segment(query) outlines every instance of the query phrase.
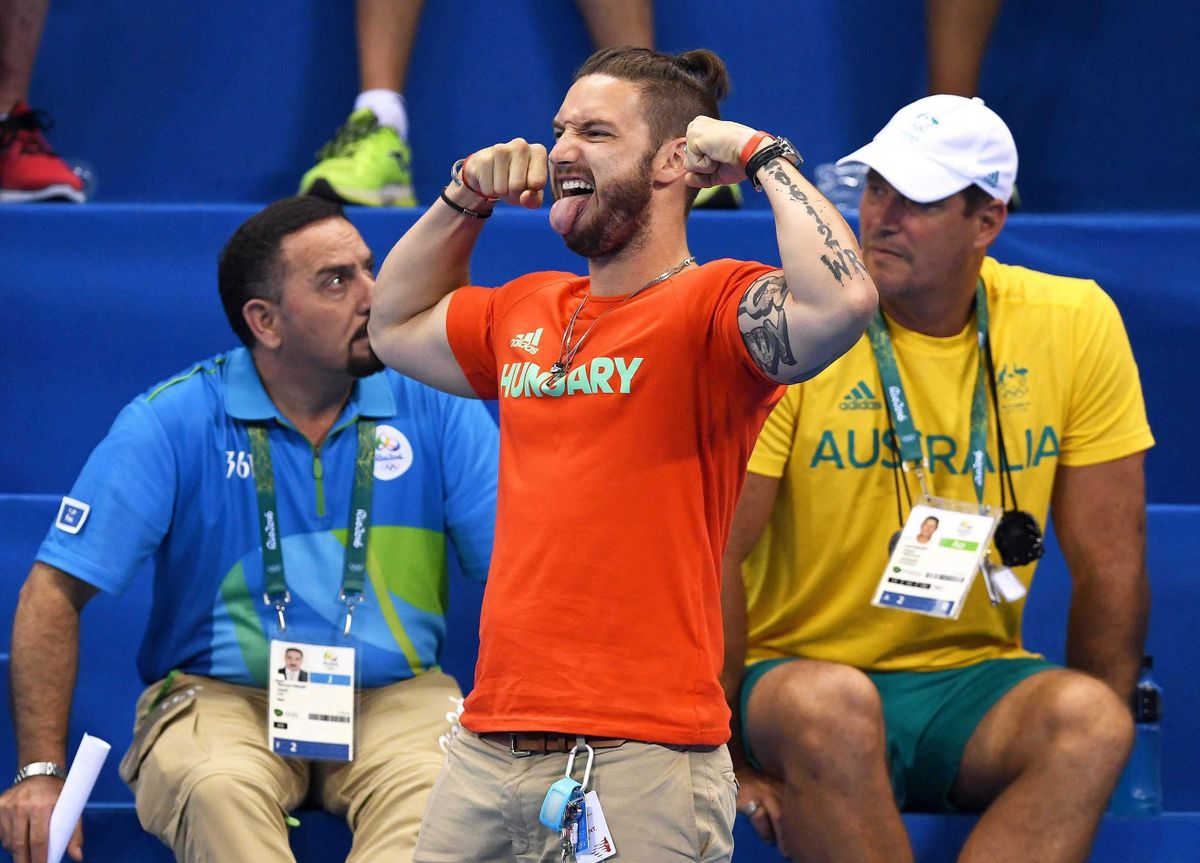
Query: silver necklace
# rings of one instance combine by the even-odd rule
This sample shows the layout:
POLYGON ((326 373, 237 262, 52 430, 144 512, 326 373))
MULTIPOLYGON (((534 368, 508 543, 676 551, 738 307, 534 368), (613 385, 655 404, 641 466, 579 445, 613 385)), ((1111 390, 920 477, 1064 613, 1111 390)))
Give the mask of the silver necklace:
POLYGON ((590 297, 590 284, 586 294, 571 316, 564 331, 558 360, 551 365, 550 372, 551 376, 550 383, 554 383, 569 371, 576 355, 589 334, 600 320, 646 290, 672 277, 696 261, 695 257, 691 256, 655 277, 597 316, 573 345, 571 343, 577 319, 590 297))

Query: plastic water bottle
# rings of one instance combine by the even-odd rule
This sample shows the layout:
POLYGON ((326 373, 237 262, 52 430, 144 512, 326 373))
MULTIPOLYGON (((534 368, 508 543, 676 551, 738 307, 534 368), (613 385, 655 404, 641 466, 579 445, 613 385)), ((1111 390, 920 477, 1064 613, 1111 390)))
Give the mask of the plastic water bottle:
POLYGON ((821 193, 834 204, 845 218, 858 218, 859 206, 868 168, 865 164, 854 163, 841 166, 831 163, 825 163, 816 166, 814 173, 816 186, 821 193))
POLYGON ((1162 809, 1161 755, 1161 688, 1152 678, 1153 661, 1151 656, 1146 656, 1143 661, 1141 674, 1131 705, 1135 721, 1135 741, 1129 761, 1119 780, 1110 804, 1110 811, 1119 815, 1141 817, 1158 816, 1162 809))
POLYGON ((97 187, 97 175, 95 169, 89 162, 78 159, 73 159, 68 163, 75 175, 82 181, 84 200, 89 202, 94 198, 97 187))

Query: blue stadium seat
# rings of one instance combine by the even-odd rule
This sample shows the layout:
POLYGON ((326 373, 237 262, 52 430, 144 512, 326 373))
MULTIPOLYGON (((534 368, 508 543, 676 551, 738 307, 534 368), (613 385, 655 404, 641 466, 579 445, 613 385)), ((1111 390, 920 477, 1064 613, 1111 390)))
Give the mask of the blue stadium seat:
MULTIPOLYGON (((0 340, 0 404, 21 407, 4 421, 7 446, 0 451, 0 492, 65 492, 120 408, 134 396, 204 356, 226 349, 235 342, 217 299, 214 262, 225 239, 255 209, 248 206, 116 206, 0 208, 0 303, 8 322, 0 340)), ((1181 371, 1200 366, 1200 291, 1195 290, 1190 250, 1200 247, 1200 216, 1038 216, 1017 214, 1010 218, 994 249, 999 260, 1065 275, 1096 278, 1121 309, 1139 365, 1151 424, 1159 442, 1147 462, 1148 500, 1157 503, 1200 503, 1200 460, 1191 457, 1192 413, 1181 409, 1181 371), (1130 265, 1154 247, 1155 266, 1152 278, 1130 265)), ((547 226, 546 213, 505 208, 489 221, 474 258, 472 275, 480 285, 496 285, 531 268, 575 270, 580 263, 547 226)), ((691 247, 706 259, 726 257, 771 261, 778 258, 773 224, 767 212, 697 212, 689 222, 691 247)), ((382 212, 359 208, 348 213, 380 260, 419 214, 414 211, 382 212)))
MULTIPOLYGON (((1149 821, 1105 816, 1089 863, 1127 863, 1131 861, 1154 861, 1158 863, 1189 863, 1196 860, 1200 839, 1200 813, 1170 813, 1149 821)), ((131 804, 97 804, 90 806, 84 816, 85 859, 99 863, 172 863, 173 858, 167 848, 141 829, 131 804)), ((917 863, 952 863, 976 818, 968 816, 905 815, 903 820, 910 835, 917 863)), ((345 825, 324 812, 301 812, 301 824, 291 831, 292 847, 299 863, 330 863, 344 858, 350 847, 350 834, 345 825)), ((744 817, 739 816, 735 829, 735 860, 739 863, 781 863, 783 856, 758 838, 744 817)))

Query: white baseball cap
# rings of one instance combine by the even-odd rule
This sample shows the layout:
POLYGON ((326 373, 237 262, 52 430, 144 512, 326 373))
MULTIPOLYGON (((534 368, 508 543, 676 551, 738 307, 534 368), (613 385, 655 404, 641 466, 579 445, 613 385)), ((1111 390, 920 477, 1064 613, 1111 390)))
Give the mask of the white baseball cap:
POLYGON ((899 110, 871 142, 838 161, 838 165, 863 163, 876 171, 904 196, 919 203, 927 203, 942 199, 973 185, 1006 202, 1011 199, 1018 161, 1015 142, 1009 129, 1000 117, 985 105, 982 99, 943 94, 924 97, 899 110))

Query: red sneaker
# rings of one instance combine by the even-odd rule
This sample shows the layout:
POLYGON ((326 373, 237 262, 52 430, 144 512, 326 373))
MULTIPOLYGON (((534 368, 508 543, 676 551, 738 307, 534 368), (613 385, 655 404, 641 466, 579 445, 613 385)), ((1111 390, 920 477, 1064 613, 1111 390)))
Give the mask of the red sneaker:
POLYGON ((51 200, 67 200, 81 204, 85 199, 82 180, 52 149, 43 134, 52 124, 45 112, 31 110, 23 100, 12 107, 7 119, 0 121, 0 203, 51 200))

